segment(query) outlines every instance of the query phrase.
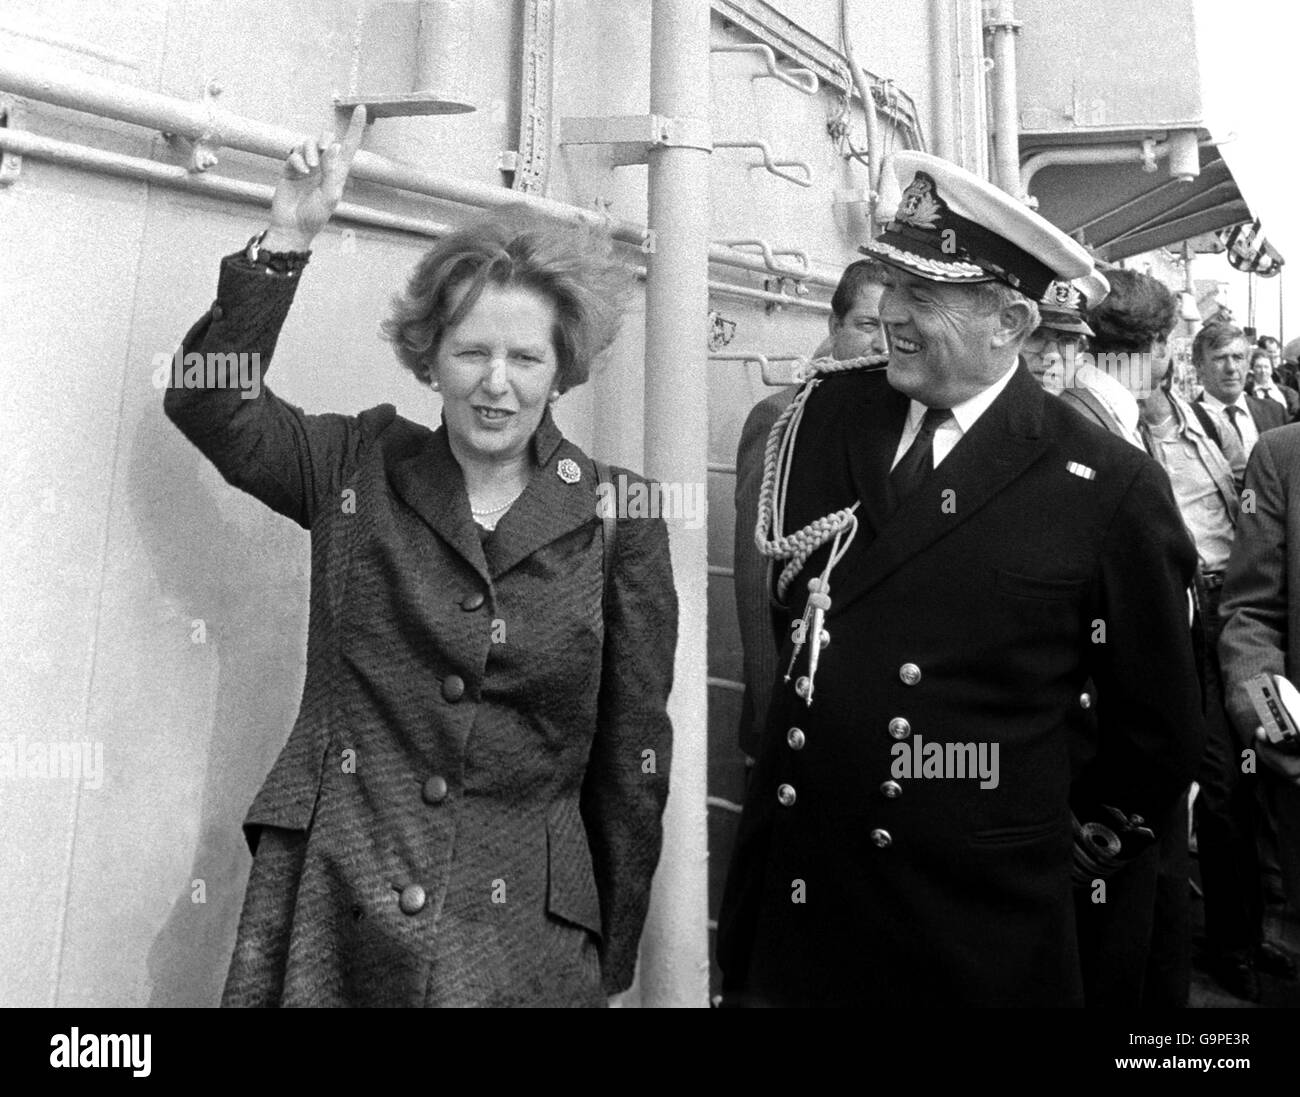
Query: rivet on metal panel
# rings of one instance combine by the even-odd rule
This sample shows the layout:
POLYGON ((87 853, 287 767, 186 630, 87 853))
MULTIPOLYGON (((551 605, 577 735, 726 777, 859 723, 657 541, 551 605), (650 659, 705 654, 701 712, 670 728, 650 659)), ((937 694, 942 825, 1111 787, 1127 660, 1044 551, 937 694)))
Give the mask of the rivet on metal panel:
MULTIPOLYGON (((9 129, 18 130, 23 128, 25 110, 21 101, 8 97, 0 97, 0 129, 9 129)), ((9 151, 0 150, 0 186, 11 185, 21 174, 22 156, 9 151)))

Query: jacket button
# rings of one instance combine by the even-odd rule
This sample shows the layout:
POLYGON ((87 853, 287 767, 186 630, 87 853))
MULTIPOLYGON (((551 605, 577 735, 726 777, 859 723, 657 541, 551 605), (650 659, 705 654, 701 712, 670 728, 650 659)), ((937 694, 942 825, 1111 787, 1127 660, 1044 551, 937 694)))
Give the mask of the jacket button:
POLYGON ((406 887, 401 891, 399 899, 399 908, 404 914, 411 915, 419 913, 424 907, 426 903, 426 893, 424 888, 416 883, 406 887))
POLYGON ((880 789, 881 793, 888 799, 896 799, 902 795, 902 787, 898 782, 891 779, 886 781, 881 784, 880 789))
POLYGON ((903 683, 908 686, 913 686, 920 682, 922 676, 920 668, 916 664, 908 662, 902 665, 899 669, 899 676, 903 683))
POLYGON ((907 719, 900 717, 895 717, 889 721, 888 729, 890 736, 898 740, 906 739, 911 733, 910 723, 907 719))
POLYGON ((465 692, 465 682, 459 675, 451 675, 444 680, 442 686, 442 695, 446 701, 455 702, 461 699, 465 692))
POLYGON ((870 837, 872 842, 877 848, 884 849, 889 847, 892 843, 893 839, 889 832, 881 828, 875 828, 870 833, 870 837))
POLYGON ((475 611, 482 607, 485 601, 485 597, 482 592, 476 591, 465 596, 460 603, 462 610, 469 612, 475 611))
POLYGON ((446 798, 448 791, 448 786, 445 778, 440 775, 434 775, 426 780, 423 786, 422 795, 425 802, 430 805, 440 803, 446 798))
POLYGON ((213 321, 221 321, 224 317, 224 308, 219 301, 214 301, 210 311, 210 316, 213 321))
POLYGON ((802 750, 806 742, 806 737, 804 732, 800 729, 796 727, 791 727, 787 734, 787 741, 790 748, 795 751, 802 750))
POLYGON ((1092 703, 1092 698, 1088 692, 1085 692, 1080 695, 1079 700, 1080 707, 1085 710, 1090 708, 1092 703))
POLYGON ((790 807, 796 802, 796 791, 790 784, 781 784, 777 791, 777 797, 780 804, 785 807, 790 807))

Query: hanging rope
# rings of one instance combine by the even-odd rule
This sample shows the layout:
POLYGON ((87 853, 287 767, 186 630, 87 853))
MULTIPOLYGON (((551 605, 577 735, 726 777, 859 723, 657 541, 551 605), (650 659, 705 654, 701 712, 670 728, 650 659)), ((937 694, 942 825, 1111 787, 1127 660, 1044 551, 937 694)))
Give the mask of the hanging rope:
POLYGON ((884 368, 889 356, 883 355, 840 361, 827 358, 798 361, 794 375, 805 384, 775 422, 766 443, 755 536, 756 549, 770 561, 786 560, 776 584, 777 597, 783 600, 793 579, 799 574, 809 556, 830 541, 831 551, 820 576, 809 580, 809 595, 802 619, 794 631, 794 649, 784 679, 788 681, 803 646, 809 646, 808 674, 797 681, 796 692, 811 706, 815 675, 821 648, 829 642, 829 634, 821 626, 830 605, 830 573, 847 552, 859 527, 855 512, 860 502, 817 519, 792 534, 783 534, 789 479, 799 427, 808 400, 825 375, 853 370, 876 370, 884 368))

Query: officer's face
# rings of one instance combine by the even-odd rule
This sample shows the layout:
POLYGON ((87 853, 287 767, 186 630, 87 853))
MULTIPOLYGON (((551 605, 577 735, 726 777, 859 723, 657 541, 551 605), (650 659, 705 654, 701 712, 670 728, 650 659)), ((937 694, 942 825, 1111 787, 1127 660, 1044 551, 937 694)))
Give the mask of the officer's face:
POLYGON ((553 338, 557 310, 550 299, 532 290, 515 286, 499 287, 488 284, 462 321, 442 334, 432 373, 440 385, 450 445, 457 458, 503 462, 522 456, 545 411, 558 367, 553 338))
POLYGON ((867 283, 860 288, 851 307, 843 318, 831 317, 830 326, 832 341, 831 356, 839 361, 887 353, 888 349, 885 341, 879 308, 884 287, 876 283, 867 283))
POLYGON ((1022 345, 1020 353, 1028 368, 1046 391, 1056 395, 1063 389, 1066 355, 1077 351, 1077 339, 1073 334, 1045 326, 1039 326, 1022 345))
POLYGON ((1010 365, 1005 345, 995 346, 1000 324, 1000 312, 988 310, 969 287, 933 282, 900 270, 890 269, 881 302, 881 317, 889 337, 890 353, 887 375, 891 387, 931 407, 952 407, 977 394, 1000 377, 1010 365))
POLYGON ((1243 390, 1247 366, 1247 347, 1244 338, 1237 338, 1218 348, 1204 348, 1197 364, 1200 379, 1207 393, 1226 404, 1235 402, 1243 390))

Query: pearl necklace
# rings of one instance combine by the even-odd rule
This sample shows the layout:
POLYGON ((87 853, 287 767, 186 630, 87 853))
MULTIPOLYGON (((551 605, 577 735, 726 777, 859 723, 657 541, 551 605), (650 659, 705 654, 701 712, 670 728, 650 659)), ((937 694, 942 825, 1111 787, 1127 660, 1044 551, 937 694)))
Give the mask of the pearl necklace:
POLYGON ((504 510, 517 500, 525 488, 521 488, 502 503, 493 507, 482 509, 476 509, 471 505, 471 514, 476 517, 486 517, 495 514, 504 510))

